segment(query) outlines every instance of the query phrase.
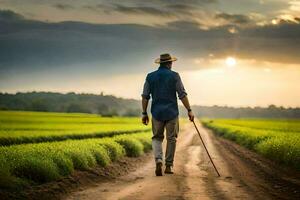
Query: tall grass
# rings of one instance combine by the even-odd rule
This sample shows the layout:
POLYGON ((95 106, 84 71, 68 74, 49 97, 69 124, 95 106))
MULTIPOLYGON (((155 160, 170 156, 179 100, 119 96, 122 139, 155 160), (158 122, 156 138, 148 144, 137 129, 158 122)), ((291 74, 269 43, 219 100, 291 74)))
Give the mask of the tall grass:
POLYGON ((34 112, 12 111, 0 111, 0 145, 5 146, 16 144, 45 142, 50 141, 60 141, 70 139, 75 139, 98 138, 116 135, 116 134, 133 133, 144 131, 149 131, 149 127, 143 126, 140 122, 140 118, 112 117, 112 118, 89 114, 77 114, 55 113, 34 112))
POLYGON ((235 119, 217 119, 215 120, 202 120, 202 123, 207 127, 213 130, 217 134, 228 139, 235 141, 235 142, 255 151, 263 155, 268 158, 277 162, 294 168, 300 170, 300 120, 287 120, 283 119, 277 120, 253 119, 243 119, 239 120, 235 119))
POLYGON ((75 140, 70 140, 59 142, 50 142, 34 144, 29 144, 15 145, 4 147, 0 147, 0 175, 1 179, 0 184, 1 187, 10 187, 26 183, 33 184, 38 184, 51 181, 56 180, 64 176, 70 175, 74 170, 87 170, 96 166, 106 166, 113 161, 117 160, 126 155, 129 156, 138 156, 151 149, 151 135, 148 131, 147 133, 141 133, 115 136, 111 138, 75 140))

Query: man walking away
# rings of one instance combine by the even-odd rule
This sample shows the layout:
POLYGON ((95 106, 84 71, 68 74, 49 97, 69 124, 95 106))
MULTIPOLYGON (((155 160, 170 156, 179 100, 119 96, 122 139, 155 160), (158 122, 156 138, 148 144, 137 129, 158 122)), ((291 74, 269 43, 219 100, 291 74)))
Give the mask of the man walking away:
POLYGON ((145 81, 142 96, 142 123, 147 125, 149 121, 147 110, 148 102, 151 95, 152 99, 151 111, 152 117, 152 132, 153 130, 152 144, 156 165, 156 171, 155 169, 156 176, 162 176, 163 153, 162 144, 164 137, 164 131, 166 128, 167 145, 165 155, 165 174, 173 174, 172 170, 176 146, 176 140, 179 129, 178 111, 178 107, 176 93, 177 92, 179 98, 187 110, 190 121, 194 121, 194 116, 190 107, 186 92, 183 85, 180 77, 178 73, 171 70, 173 62, 177 60, 175 57, 171 57, 170 54, 162 54, 159 58, 155 60, 155 63, 160 64, 159 68, 155 71, 148 74, 145 81))

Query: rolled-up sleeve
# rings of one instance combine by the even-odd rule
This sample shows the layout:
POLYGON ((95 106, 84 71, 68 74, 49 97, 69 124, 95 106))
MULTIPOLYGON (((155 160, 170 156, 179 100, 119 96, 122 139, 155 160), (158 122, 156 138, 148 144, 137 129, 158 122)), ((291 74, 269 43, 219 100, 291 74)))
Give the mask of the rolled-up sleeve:
POLYGON ((177 74, 176 79, 176 89, 178 96, 179 99, 181 99, 185 97, 186 95, 187 97, 187 92, 186 92, 180 77, 179 74, 177 74))
POLYGON ((143 90, 141 97, 142 96, 144 98, 149 100, 150 98, 150 86, 146 78, 144 85, 143 90))

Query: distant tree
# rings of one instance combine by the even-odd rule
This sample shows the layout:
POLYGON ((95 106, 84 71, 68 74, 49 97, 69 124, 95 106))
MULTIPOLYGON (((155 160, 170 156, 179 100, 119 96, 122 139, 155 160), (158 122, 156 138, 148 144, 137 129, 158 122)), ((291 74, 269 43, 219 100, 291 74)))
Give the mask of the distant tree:
POLYGON ((67 112, 71 112, 86 113, 91 113, 89 109, 85 107, 80 104, 74 103, 73 103, 69 105, 67 109, 67 112))
POLYGON ((8 107, 4 105, 0 105, 0 110, 9 110, 9 108, 8 107))
POLYGON ((104 104, 99 104, 97 108, 97 113, 103 116, 103 115, 107 115, 109 112, 108 106, 104 104))
POLYGON ((49 110, 47 104, 45 100, 41 99, 37 99, 33 101, 31 105, 31 110, 36 111, 47 111, 49 110))
POLYGON ((119 116, 119 114, 116 109, 112 109, 110 110, 106 113, 101 116, 108 117, 119 116))
POLYGON ((273 110, 275 110, 277 107, 274 105, 272 104, 268 106, 268 109, 273 110))
POLYGON ((123 115, 126 116, 131 116, 131 117, 135 116, 139 116, 141 112, 140 109, 127 109, 123 115))

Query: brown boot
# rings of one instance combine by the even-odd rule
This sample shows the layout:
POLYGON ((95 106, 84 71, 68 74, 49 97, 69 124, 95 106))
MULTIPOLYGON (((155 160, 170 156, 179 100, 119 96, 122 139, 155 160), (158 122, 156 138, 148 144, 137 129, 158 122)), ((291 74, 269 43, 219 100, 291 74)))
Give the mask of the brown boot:
POLYGON ((165 169, 165 173, 168 174, 174 174, 173 170, 172 172, 172 167, 167 165, 165 169))
POLYGON ((156 164, 156 168, 155 172, 156 176, 162 176, 162 163, 158 163, 156 164))

